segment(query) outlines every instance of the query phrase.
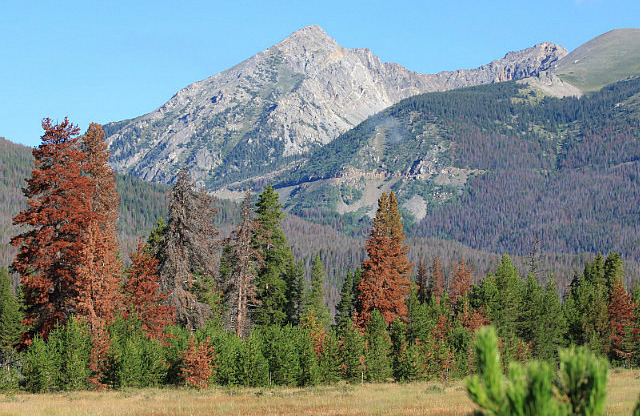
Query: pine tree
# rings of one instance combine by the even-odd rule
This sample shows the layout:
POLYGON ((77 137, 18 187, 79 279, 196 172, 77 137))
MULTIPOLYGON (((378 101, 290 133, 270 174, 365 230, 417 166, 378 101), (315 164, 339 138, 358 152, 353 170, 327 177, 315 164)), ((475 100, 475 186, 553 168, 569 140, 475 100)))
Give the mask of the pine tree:
POLYGON ((269 384, 269 365, 262 352, 262 340, 258 332, 252 331, 242 344, 242 348, 239 356, 240 384, 251 387, 264 386, 269 384))
POLYGON ((346 276, 341 289, 340 296, 340 300, 336 308, 336 327, 340 328, 344 328, 348 322, 352 320, 353 312, 355 307, 353 294, 354 288, 354 271, 349 271, 346 276))
POLYGON ((355 324, 353 319, 340 333, 341 346, 340 347, 340 355, 342 362, 344 378, 348 381, 352 382, 361 381, 364 376, 364 348, 365 344, 363 335, 355 324))
POLYGON ((483 279, 478 289, 481 304, 486 306, 487 316, 496 329, 502 341, 503 353, 506 363, 522 354, 523 343, 518 337, 518 326, 521 321, 522 289, 522 283, 517 270, 508 255, 504 254, 495 274, 490 274, 483 279))
POLYGON ((548 280, 546 287, 540 285, 533 274, 530 274, 524 284, 523 289, 520 319, 518 323, 519 335, 525 342, 530 343, 532 352, 535 357, 540 359, 549 360, 556 358, 558 348, 564 345, 564 336, 566 332, 566 323, 554 278, 548 280))
POLYGON ((375 382, 382 382, 387 380, 392 374, 391 340, 387 331, 385 321, 379 311, 375 310, 371 313, 369 322, 366 330, 365 339, 366 343, 365 354, 366 376, 367 380, 375 382))
POLYGON ((215 349, 210 344, 210 340, 208 339, 202 342, 198 343, 194 335, 190 339, 188 349, 183 354, 183 376, 188 387, 193 387, 199 389, 204 389, 208 388, 214 369, 211 363, 215 356, 215 349))
POLYGON ((216 289, 213 284, 217 273, 217 250, 220 245, 218 237, 219 233, 213 222, 214 217, 218 212, 212 205, 213 199, 203 191, 196 190, 186 169, 182 169, 179 173, 171 194, 169 209, 169 219, 162 243, 158 250, 160 285, 161 292, 169 293, 165 302, 176 309, 176 322, 193 329, 204 327, 207 320, 212 314, 211 305, 203 302, 203 296, 216 289))
POLYGON ((83 168, 84 174, 92 179, 91 208, 94 214, 94 220, 86 230, 82 257, 83 261, 78 266, 78 279, 77 288, 78 294, 76 315, 85 317, 95 339, 105 335, 105 327, 112 322, 120 303, 118 287, 120 283, 121 264, 118 258, 118 244, 116 238, 116 224, 119 200, 115 186, 115 175, 109 164, 109 155, 102 126, 92 123, 85 134, 81 137, 80 146, 86 156, 83 168))
POLYGON ((421 258, 418 263, 415 278, 415 282, 417 286, 418 299, 422 304, 428 299, 429 289, 430 282, 429 282, 427 265, 424 259, 425 258, 421 258))
POLYGON ((312 264, 311 277, 311 291, 306 306, 307 312, 312 311, 315 318, 323 328, 327 328, 329 326, 331 317, 328 308, 325 303, 325 291, 324 287, 325 281, 325 273, 323 265, 319 255, 317 253, 312 264))
POLYGON ((258 225, 253 237, 253 244, 263 261, 257 273, 256 286, 256 295, 259 305, 252 311, 252 318, 255 323, 262 325, 274 324, 282 325, 288 321, 295 312, 291 310, 293 305, 287 292, 289 288, 286 278, 288 266, 290 275, 295 276, 293 268, 295 265, 291 251, 287 244, 286 238, 280 226, 280 221, 284 216, 279 200, 279 196, 271 186, 267 187, 260 195, 256 207, 256 221, 258 225))
POLYGON ((449 298, 452 311, 458 311, 458 302, 460 298, 467 294, 471 286, 471 281, 470 276, 471 272, 467 267, 465 260, 463 258, 455 268, 452 275, 449 290, 449 298))
POLYGON ((13 348, 18 342, 23 329, 21 324, 22 316, 20 303, 14 293, 12 286, 10 276, 5 266, 0 269, 0 352, 3 362, 8 356, 12 356, 13 348))
POLYGON ((439 302, 440 298, 444 292, 445 284, 439 257, 437 255, 434 259, 431 269, 431 277, 429 287, 429 293, 431 298, 439 302))
POLYGON ((621 277, 617 275, 614 282, 608 307, 611 333, 610 337, 611 347, 611 356, 612 360, 628 361, 631 357, 634 351, 633 338, 637 336, 634 326, 634 322, 635 318, 634 313, 636 306, 626 288, 621 277))
POLYGON ((577 276, 573 279, 568 296, 564 304, 565 316, 569 327, 568 334, 570 342, 579 345, 587 345, 593 350, 606 355, 609 353, 609 317, 608 306, 610 295, 605 276, 605 262, 601 254, 597 254, 592 263, 586 263, 582 276, 577 276))
POLYGON ((335 331, 331 329, 326 333, 322 352, 319 360, 319 364, 322 382, 327 383, 334 383, 340 380, 342 376, 342 364, 340 356, 338 337, 335 331))
POLYGON ((256 269, 261 261, 261 257, 252 244, 252 239, 256 229, 256 224, 253 220, 251 206, 251 195, 248 191, 244 197, 240 223, 232 234, 230 248, 230 261, 228 277, 225 282, 224 295, 226 306, 227 324, 238 336, 243 337, 248 335, 250 324, 249 307, 256 304, 256 269))
POLYGON ((159 292, 158 262, 156 258, 152 256, 147 246, 140 239, 136 251, 130 254, 132 265, 127 269, 125 281, 122 288, 124 308, 122 316, 126 319, 135 319, 140 321, 143 331, 150 339, 165 340, 168 336, 164 331, 167 326, 175 323, 175 308, 163 303, 168 294, 159 292))
POLYGON ((367 240, 366 249, 369 257, 363 264, 363 277, 359 284, 358 324, 363 327, 367 324, 371 313, 375 309, 379 310, 387 324, 399 317, 404 319, 407 315, 406 298, 409 292, 410 283, 408 279, 408 275, 412 267, 406 258, 407 247, 403 245, 404 235, 401 219, 395 194, 391 192, 388 196, 384 192, 378 202, 378 208, 369 239, 367 240))
POLYGON ((29 345, 34 335, 39 334, 45 339, 58 322, 65 323, 71 315, 78 312, 78 301, 84 284, 79 277, 78 268, 86 266, 83 249, 86 242, 86 230, 93 228, 100 218, 95 206, 96 180, 87 174, 86 153, 82 150, 77 128, 66 119, 56 126, 50 119, 45 119, 42 124, 45 131, 40 146, 33 149, 34 167, 23 194, 28 198, 28 207, 14 217, 14 224, 27 226, 28 230, 12 238, 11 244, 20 248, 12 266, 20 274, 26 310, 24 322, 26 330, 21 339, 22 345, 29 345))
POLYGON ((301 322, 304 312, 307 308, 307 302, 309 297, 306 291, 306 285, 304 273, 304 265, 302 261, 296 263, 292 255, 288 255, 285 270, 284 279, 286 286, 286 296, 285 311, 287 318, 287 322, 293 325, 297 325, 301 322))

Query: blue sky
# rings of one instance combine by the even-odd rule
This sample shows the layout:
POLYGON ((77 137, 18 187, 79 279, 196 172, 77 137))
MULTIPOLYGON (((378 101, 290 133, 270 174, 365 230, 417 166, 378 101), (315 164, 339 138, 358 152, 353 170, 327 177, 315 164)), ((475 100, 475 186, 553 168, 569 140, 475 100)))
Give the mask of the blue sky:
POLYGON ((102 123, 140 116, 157 108, 183 87, 228 68, 278 42, 296 30, 311 24, 318 24, 341 45, 349 48, 367 47, 384 61, 398 63, 412 70, 426 73, 475 67, 504 56, 506 52, 525 48, 544 41, 556 42, 570 50, 613 28, 640 27, 640 0, 440 1, 281 1, 265 2, 236 0, 218 1, 67 1, 54 1, 5 1, 0 10, 0 136, 31 146, 39 144, 41 118, 48 117, 60 120, 67 116, 84 130, 91 121, 102 123))

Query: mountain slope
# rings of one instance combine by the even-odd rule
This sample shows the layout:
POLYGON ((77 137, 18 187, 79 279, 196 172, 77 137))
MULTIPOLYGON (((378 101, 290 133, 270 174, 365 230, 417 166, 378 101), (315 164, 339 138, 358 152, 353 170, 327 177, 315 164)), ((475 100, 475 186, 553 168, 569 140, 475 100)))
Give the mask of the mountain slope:
POLYGON ((601 35, 582 45, 563 58, 553 64, 551 71, 562 79, 578 87, 584 91, 595 91, 609 84, 626 79, 631 76, 640 75, 640 29, 616 29, 601 35))
POLYGON ((579 99, 572 97, 562 99, 542 97, 526 86, 511 82, 411 97, 374 116, 314 153, 307 163, 285 177, 278 185, 282 195, 288 197, 287 208, 291 213, 310 219, 319 219, 354 230, 367 223, 375 208, 375 202, 382 191, 394 190, 398 195, 406 219, 415 224, 411 234, 419 236, 432 236, 459 241, 481 250, 526 254, 539 239, 544 251, 570 253, 614 250, 640 260, 640 218, 638 208, 640 197, 640 77, 608 87, 579 99))
POLYGON ((373 114, 405 98, 425 91, 438 91, 467 86, 529 77, 549 68, 557 60, 568 53, 562 47, 549 43, 542 43, 523 51, 511 52, 503 58, 476 69, 455 71, 429 75, 409 71, 398 64, 383 63, 367 49, 344 49, 317 26, 311 26, 294 33, 279 43, 228 70, 191 85, 180 91, 168 102, 153 112, 135 119, 112 123, 105 126, 112 153, 112 164, 119 172, 128 172, 147 180, 170 183, 180 166, 188 164, 195 179, 208 185, 210 189, 288 169, 299 163, 311 151, 324 145, 373 114))

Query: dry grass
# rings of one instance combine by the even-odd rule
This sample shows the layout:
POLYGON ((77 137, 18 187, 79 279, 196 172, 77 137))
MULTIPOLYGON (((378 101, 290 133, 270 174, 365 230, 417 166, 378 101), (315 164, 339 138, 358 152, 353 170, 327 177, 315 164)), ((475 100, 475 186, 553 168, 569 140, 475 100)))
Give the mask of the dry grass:
MULTIPOLYGON (((474 409, 460 381, 446 385, 439 383, 340 385, 302 389, 285 388, 261 389, 240 388, 236 389, 217 388, 200 392, 177 389, 152 389, 100 392, 79 392, 37 395, 23 394, 0 396, 0 414, 37 416, 78 415, 346 415, 466 415, 474 409)), ((625 371, 611 372, 608 393, 607 415, 630 415, 640 392, 640 371, 625 371)))

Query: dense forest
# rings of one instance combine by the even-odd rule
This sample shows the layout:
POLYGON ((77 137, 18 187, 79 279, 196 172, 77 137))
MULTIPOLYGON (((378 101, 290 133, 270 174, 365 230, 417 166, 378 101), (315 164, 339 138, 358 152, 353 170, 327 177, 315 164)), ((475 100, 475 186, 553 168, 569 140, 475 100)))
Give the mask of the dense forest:
MULTIPOLYGON (((327 275, 320 250, 312 257, 309 277, 284 233, 285 215, 276 190, 269 185, 254 199, 249 192, 234 215, 231 236, 225 237, 218 226, 221 214, 210 196, 194 184, 186 170, 182 170, 167 199, 166 218, 158 220, 133 249, 125 267, 117 240, 118 194, 101 127, 93 123, 83 136, 67 119, 57 125, 46 118, 41 145, 33 150, 34 164, 23 192, 29 201, 13 220, 19 227, 10 242, 18 250, 11 269, 20 276, 19 289, 14 291, 6 267, 0 271, 0 356, 5 371, 0 372, 0 386, 5 389, 23 388, 31 392, 175 385, 203 388, 211 384, 256 386, 271 385, 305 386, 342 380, 379 382, 458 378, 479 371, 468 385, 480 398, 484 388, 494 389, 492 400, 503 400, 491 383, 498 368, 534 359, 561 364, 561 372, 589 378, 605 357, 619 366, 640 366, 640 287, 636 284, 630 292, 624 282, 624 266, 619 252, 594 256, 575 275, 562 297, 554 276, 541 268, 538 255, 531 255, 527 270, 519 270, 508 255, 503 255, 489 273, 476 279, 463 255, 447 268, 438 256, 411 264, 397 194, 383 192, 362 250, 367 254, 356 268, 340 270, 343 276, 335 311, 329 306, 327 275), (587 367, 571 372, 563 366, 579 358, 587 367), (479 329, 491 323, 496 339, 487 331, 479 329), (569 346, 580 346, 580 351, 562 349, 569 346), (479 342, 474 350, 474 339, 478 332, 479 342)), ((573 403, 573 394, 585 387, 559 389, 573 403)), ((593 380, 602 383, 602 372, 593 380)))
POLYGON ((582 97, 553 98, 540 96, 523 84, 509 82, 413 96, 372 117, 314 153, 308 161, 283 179, 276 187, 293 187, 288 204, 288 211, 307 220, 325 223, 359 234, 367 223, 366 209, 339 214, 336 209, 338 202, 348 205, 362 198, 363 183, 341 179, 349 169, 381 175, 398 196, 401 205, 417 196, 426 202, 426 215, 420 220, 413 220, 409 209, 403 208, 403 215, 409 220, 408 233, 411 237, 435 237, 457 241, 476 249, 497 253, 529 254, 537 244, 541 251, 551 253, 588 253, 615 251, 636 262, 640 257, 638 246, 640 223, 636 206, 627 202, 638 200, 640 189, 638 179, 640 160, 640 78, 631 78, 582 97), (460 183, 441 178, 448 168, 462 172, 464 180, 460 183))

